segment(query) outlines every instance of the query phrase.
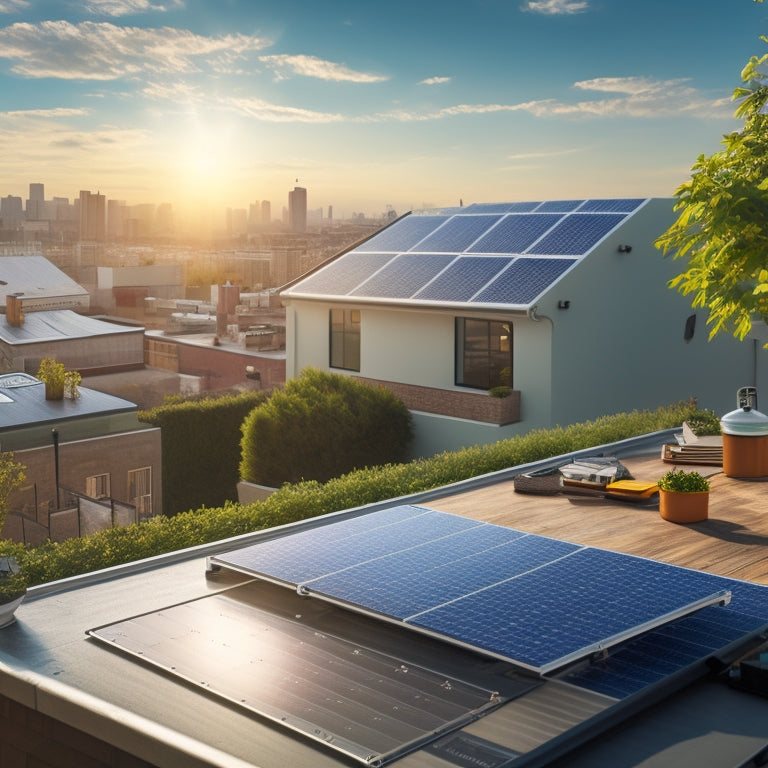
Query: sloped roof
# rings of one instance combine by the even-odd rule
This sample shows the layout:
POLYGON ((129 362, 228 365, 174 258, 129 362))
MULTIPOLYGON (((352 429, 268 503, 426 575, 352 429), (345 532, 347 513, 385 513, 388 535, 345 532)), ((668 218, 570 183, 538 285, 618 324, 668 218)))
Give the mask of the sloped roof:
POLYGON ((0 256, 0 307, 6 304, 6 295, 19 293, 27 298, 88 296, 87 291, 42 255, 25 255, 21 256, 0 256))
POLYGON ((282 295, 288 297, 373 302, 472 306, 476 308, 528 309, 548 289, 644 206, 647 200, 639 199, 599 199, 514 203, 475 204, 465 207, 415 212, 405 216, 285 290, 282 295))
POLYGON ((14 345, 68 339, 87 338, 97 336, 143 332, 142 328, 119 325, 79 314, 71 310, 50 310, 24 313, 24 324, 18 328, 0 320, 0 341, 10 345, 14 345))

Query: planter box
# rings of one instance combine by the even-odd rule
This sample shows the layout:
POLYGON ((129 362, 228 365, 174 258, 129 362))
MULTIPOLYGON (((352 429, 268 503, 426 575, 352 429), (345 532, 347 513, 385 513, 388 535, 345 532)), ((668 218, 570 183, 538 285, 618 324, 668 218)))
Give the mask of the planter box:
POLYGON ((659 511, 662 518, 670 522, 679 523, 690 523, 702 521, 708 519, 708 509, 709 491, 697 492, 689 492, 667 491, 659 489, 659 511))

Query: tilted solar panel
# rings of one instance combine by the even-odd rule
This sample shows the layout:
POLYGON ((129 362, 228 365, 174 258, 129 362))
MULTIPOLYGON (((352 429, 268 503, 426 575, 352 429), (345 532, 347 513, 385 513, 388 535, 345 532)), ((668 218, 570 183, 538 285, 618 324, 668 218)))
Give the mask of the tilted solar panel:
POLYGON ((457 257, 453 254, 400 254, 382 269, 349 293, 350 296, 357 296, 406 299, 412 296, 445 268, 457 257))
POLYGON ((332 262, 324 268, 303 280, 298 288, 297 293, 332 295, 344 295, 353 289, 373 273, 379 270, 393 258, 393 254, 369 253, 356 253, 348 254, 340 259, 332 262))
POLYGON ((606 213, 600 214, 579 214, 568 215, 544 237, 528 250, 527 254, 554 255, 568 255, 579 256, 589 251, 613 229, 625 219, 627 215, 606 213))
POLYGON ((423 252, 460 252, 465 250, 478 238, 500 220, 501 216, 497 215, 461 215, 452 217, 411 249, 423 252))
POLYGON ((636 210, 646 200, 642 199, 592 199, 584 202, 579 208, 579 212, 613 212, 630 213, 636 210))
POLYGON ((497 253, 522 254, 537 240, 561 220, 561 214, 544 214, 532 213, 530 214, 512 214, 507 216, 495 227, 467 250, 473 253, 497 253))
POLYGON ((513 261, 511 258, 498 256, 462 256, 457 259, 413 296, 414 299, 447 302, 467 302, 513 261))
POLYGON ((386 228, 355 248, 356 251, 400 252, 408 250, 446 221, 448 217, 444 215, 440 216, 418 216, 410 215, 386 228))
POLYGON ((579 208, 583 204, 584 200, 558 200, 556 201, 546 201, 541 203, 536 209, 537 212, 548 212, 565 213, 573 211, 579 208))
POLYGON ((472 303, 528 305, 576 262, 571 259, 543 259, 526 257, 517 259, 490 284, 472 299, 472 303))
MULTIPOLYGON (((422 514, 375 526, 376 511, 371 529, 345 535, 345 521, 276 539, 211 559, 213 563, 295 586, 301 594, 312 595, 390 620, 544 673, 668 622, 710 603, 727 600, 732 580, 649 560, 532 535, 418 507, 422 514)), ((768 588, 753 596, 737 583, 733 591, 739 596, 739 612, 768 623, 768 588)), ((726 635, 735 629, 723 620, 726 635)))

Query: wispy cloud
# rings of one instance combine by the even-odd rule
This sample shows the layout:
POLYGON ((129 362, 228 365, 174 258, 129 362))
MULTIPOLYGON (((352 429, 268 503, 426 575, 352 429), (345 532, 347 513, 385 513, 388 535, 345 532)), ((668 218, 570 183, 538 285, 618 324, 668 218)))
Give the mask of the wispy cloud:
POLYGON ((18 23, 0 29, 0 57, 13 60, 13 72, 32 78, 48 77, 66 79, 111 80, 146 73, 185 73, 198 71, 200 61, 206 58, 224 55, 234 57, 267 47, 271 42, 265 39, 239 34, 206 37, 183 29, 122 27, 107 23, 88 22, 73 24, 66 21, 46 21, 38 24, 18 23))
POLYGON ((444 77, 436 76, 429 78, 425 79, 419 82, 420 85, 437 85, 447 83, 451 81, 451 77, 444 77))
POLYGON ((590 5, 584 0, 530 0, 522 6, 522 10, 548 15, 571 15, 585 12, 590 5))
POLYGON ((132 15, 149 12, 166 12, 184 7, 183 0, 169 0, 164 3, 157 3, 150 0, 87 0, 83 6, 85 11, 94 14, 116 17, 127 15, 132 15))
POLYGON ((65 117, 80 116, 88 114, 90 110, 83 108, 69 108, 57 107, 59 108, 43 109, 17 110, 0 112, 0 121, 4 118, 18 119, 35 118, 60 118, 65 117))
POLYGON ((273 70, 280 79, 292 74, 324 80, 340 82, 371 83, 386 81, 387 77, 360 72, 350 69, 346 65, 324 60, 314 56, 304 55, 284 55, 268 55, 259 57, 259 60, 273 70))
POLYGON ((0 13, 15 13, 30 6, 30 2, 27 0, 0 0, 0 13))

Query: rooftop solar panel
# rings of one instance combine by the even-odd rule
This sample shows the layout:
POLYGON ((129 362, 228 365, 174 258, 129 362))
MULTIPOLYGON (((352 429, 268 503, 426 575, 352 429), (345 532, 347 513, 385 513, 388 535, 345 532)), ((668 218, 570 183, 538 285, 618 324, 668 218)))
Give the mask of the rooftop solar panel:
POLYGON ((562 218, 560 214, 544 214, 532 213, 530 214, 512 214, 504 217, 501 222, 467 250, 474 253, 498 253, 521 254, 550 229, 562 218))
POLYGON ((512 258, 496 256, 472 256, 458 258, 453 262, 435 278, 413 296, 414 299, 447 302, 467 302, 479 291, 512 262, 512 258))
POLYGON ((478 238, 500 220, 500 215, 461 215, 452 217, 436 230, 410 249, 425 252, 460 252, 465 250, 478 238))
POLYGON ((516 259, 509 268, 500 273, 497 278, 471 300, 474 303, 525 305, 529 304, 576 262, 571 259, 543 259, 526 257, 516 259))
POLYGON ((528 250, 528 254, 555 255, 570 255, 579 256, 588 252, 613 229, 625 219, 627 215, 610 213, 582 214, 568 215, 544 237, 528 250))
POLYGON ((296 289, 297 293, 332 295, 345 295, 374 273, 380 269, 393 258, 392 254, 354 252, 346 255, 328 265, 302 281, 296 289))
POLYGON ((642 199, 594 199, 586 201, 579 209, 579 212, 613 212, 630 213, 636 210, 646 200, 642 199))
POLYGON ((356 296, 405 299, 411 297, 446 267, 455 258, 455 254, 400 254, 383 268, 348 294, 352 296, 356 296))
POLYGON ((447 220, 448 216, 418 216, 410 215, 396 222, 375 235, 367 241, 356 247, 356 251, 398 252, 407 251, 447 220))
MULTIPOLYGON (((727 601, 731 580, 644 559, 530 535, 448 514, 424 510, 423 514, 378 526, 373 512, 372 529, 345 535, 345 521, 272 540, 212 559, 213 563, 291 584, 302 594, 312 595, 396 622, 537 671, 543 674, 709 604, 727 601), (287 561, 289 570, 280 570, 287 561)), ((737 584, 741 613, 749 614, 751 597, 761 620, 768 623, 768 597, 751 595, 737 584)))
POLYGON ((536 209, 537 212, 548 212, 565 213, 573 211, 579 208, 583 204, 584 200, 558 200, 556 201, 546 201, 541 203, 536 209))

